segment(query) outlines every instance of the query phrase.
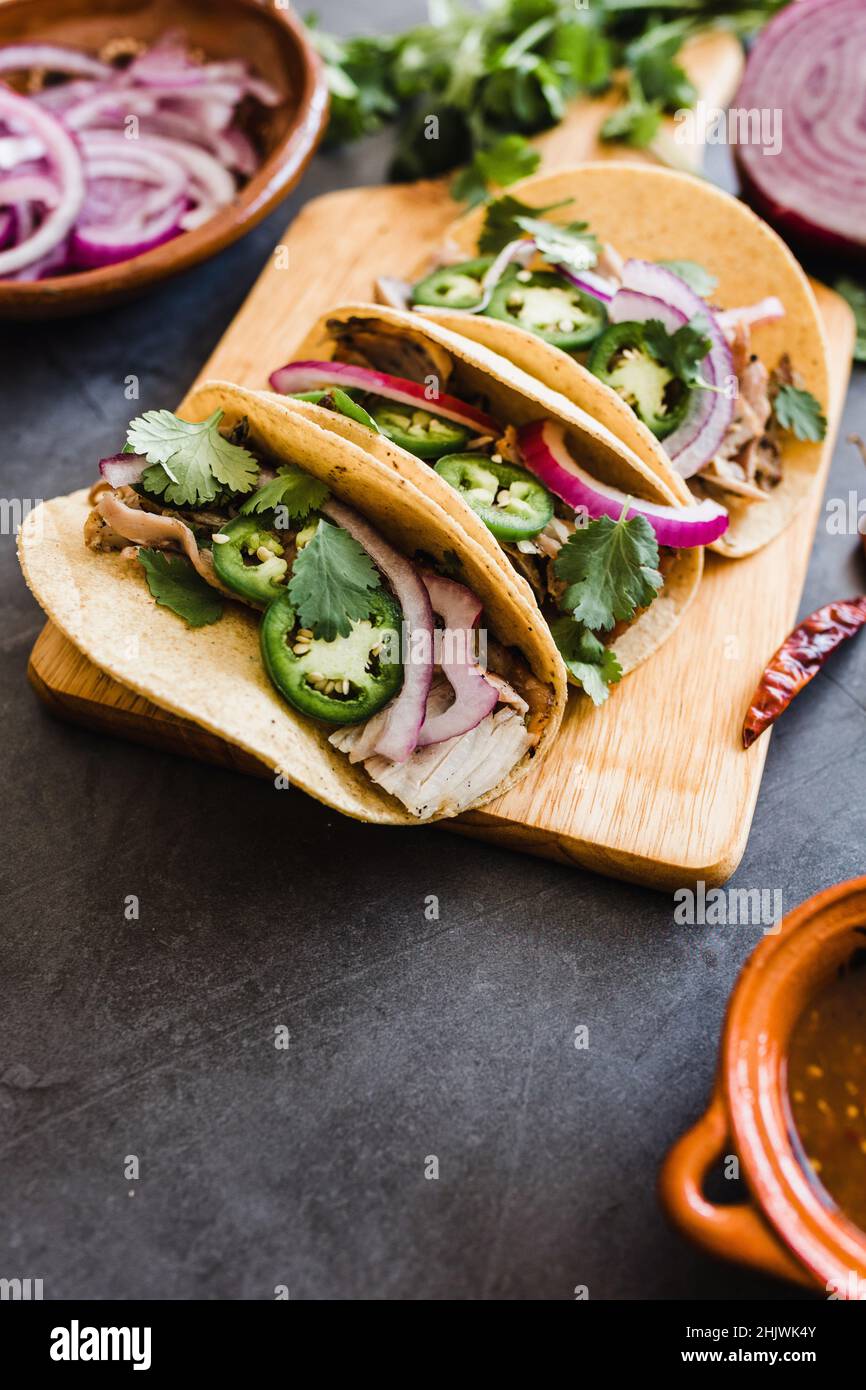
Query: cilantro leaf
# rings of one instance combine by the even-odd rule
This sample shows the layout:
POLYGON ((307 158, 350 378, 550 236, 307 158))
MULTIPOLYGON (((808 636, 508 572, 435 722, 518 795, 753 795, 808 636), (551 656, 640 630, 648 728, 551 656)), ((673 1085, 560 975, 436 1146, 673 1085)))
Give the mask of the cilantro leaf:
POLYGON ((484 224, 479 237, 478 247, 480 255, 496 254, 510 242, 520 238, 526 230, 517 219, 524 218, 536 219, 541 215, 568 204, 573 200, 567 199, 541 207, 534 207, 508 193, 489 203, 486 210, 484 224))
POLYGON ((613 65, 613 54, 611 41, 590 23, 568 22, 561 25, 552 36, 547 47, 547 55, 552 68, 561 74, 568 83, 570 92, 582 90, 601 91, 611 80, 613 65))
POLYGON ((634 70, 634 77, 647 101, 659 104, 661 109, 672 112, 692 105, 698 93, 682 68, 673 62, 673 54, 679 49, 679 37, 667 43, 658 45, 638 58, 634 70))
POLYGON ((820 441, 826 436, 827 422, 819 403, 812 393, 790 384, 782 384, 775 394, 772 404, 775 417, 781 427, 790 431, 800 440, 820 441))
POLYGON ((279 468, 276 477, 260 488, 244 502, 239 512, 244 515, 261 513, 280 506, 285 507, 292 520, 302 520, 313 510, 318 509, 328 497, 328 490, 325 484, 308 474, 296 465, 286 465, 279 468))
POLYGON ((254 486, 259 466, 253 455, 246 449, 225 439, 218 427, 224 413, 219 408, 205 421, 198 423, 183 421, 167 410, 149 411, 132 421, 128 429, 127 442, 134 451, 145 456, 151 466, 142 474, 142 482, 147 491, 163 496, 170 504, 198 504, 213 501, 222 485, 234 492, 247 492, 254 486))
POLYGON ((639 515, 626 520, 627 504, 618 522, 606 516, 591 521, 588 526, 575 530, 554 560, 554 574, 569 585, 560 601, 560 607, 592 630, 609 630, 619 621, 630 619, 637 608, 648 606, 664 582, 658 570, 659 552, 654 531, 646 519, 639 515))
POLYGON ((853 356, 855 361, 866 362, 866 288, 853 280, 844 277, 836 281, 834 288, 844 297, 854 312, 856 327, 856 338, 853 356))
POLYGON ((685 282, 700 297, 705 298, 714 290, 717 284, 717 278, 699 263, 685 259, 678 260, 662 260, 657 263, 670 270, 685 282))
POLYGON ((489 186, 504 187, 535 172, 540 162, 540 155, 521 134, 513 133, 501 137, 489 146, 477 151, 469 168, 484 197, 489 186))
POLYGON ((643 149, 649 146, 658 133, 661 124, 662 108, 659 102, 648 101, 638 83, 633 80, 629 85, 629 100, 610 114, 601 127, 600 136, 603 141, 623 141, 635 148, 643 149))
POLYGON ((648 350, 688 386, 703 385, 699 368, 712 346, 712 340, 702 332, 700 320, 696 318, 670 335, 659 320, 649 320, 644 324, 643 337, 648 350))
POLYGON ((142 565, 150 592, 158 604, 165 606, 186 621, 189 626, 195 628, 214 623, 222 616, 224 609, 223 602, 218 593, 202 579, 185 556, 155 549, 139 549, 138 561, 142 565))
POLYGON ((580 684, 596 706, 602 705, 608 697, 610 685, 620 682, 623 672, 615 652, 606 646, 581 623, 564 613, 550 622, 550 629, 557 647, 569 672, 580 684))
POLYGON ((514 219, 518 227, 532 237, 540 254, 549 261, 565 263, 575 270, 589 269, 596 261, 600 250, 597 238, 588 229, 587 222, 576 221, 566 224, 558 224, 531 217, 519 215, 514 219))
POLYGON ((358 542, 343 529, 323 520, 318 525, 315 536, 298 554, 288 586, 289 594, 303 625, 313 630, 315 636, 331 642, 338 636, 348 636, 352 623, 368 616, 370 612, 370 594, 381 586, 381 579, 373 562, 358 542))

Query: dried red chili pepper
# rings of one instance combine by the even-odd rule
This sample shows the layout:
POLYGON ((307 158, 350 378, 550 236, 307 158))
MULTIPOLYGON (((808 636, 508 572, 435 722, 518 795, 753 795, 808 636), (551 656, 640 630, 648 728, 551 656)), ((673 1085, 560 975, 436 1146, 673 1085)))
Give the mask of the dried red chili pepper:
POLYGON ((832 603, 815 611, 797 626, 774 655, 764 672, 753 697, 743 726, 743 744, 747 749, 784 712, 801 689, 816 676, 834 650, 866 625, 866 596, 832 603))

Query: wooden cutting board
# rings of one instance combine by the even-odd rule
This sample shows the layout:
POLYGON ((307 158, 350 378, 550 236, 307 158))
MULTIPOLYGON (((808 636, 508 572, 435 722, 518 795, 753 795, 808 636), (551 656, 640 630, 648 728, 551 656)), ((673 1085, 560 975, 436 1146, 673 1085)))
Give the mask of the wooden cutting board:
MULTIPOLYGON (((700 593, 674 636, 651 661, 629 677, 600 711, 579 696, 571 699, 560 737, 540 767, 501 800, 446 827, 664 890, 699 880, 720 884, 734 871, 745 849, 769 741, 766 735, 746 754, 739 739, 743 715, 761 669, 795 620, 850 369, 854 322, 846 304, 824 286, 814 286, 832 347, 830 429, 813 498, 784 536, 750 559, 727 563, 710 554, 700 593)), ((311 323, 336 302, 369 298, 376 274, 410 269, 437 242, 456 211, 443 182, 339 191, 308 203, 290 226, 238 315, 200 374, 262 388, 272 367, 287 359, 311 323)), ((48 622, 33 650, 28 675, 39 696, 60 716, 159 747, 272 778, 273 772, 225 742, 153 705, 104 675, 48 622)), ((566 123, 540 140, 545 168, 614 153, 598 144, 598 130, 613 100, 576 103, 566 123)), ((707 105, 725 105, 739 81, 740 47, 726 35, 710 35, 692 45, 686 64, 707 105)))

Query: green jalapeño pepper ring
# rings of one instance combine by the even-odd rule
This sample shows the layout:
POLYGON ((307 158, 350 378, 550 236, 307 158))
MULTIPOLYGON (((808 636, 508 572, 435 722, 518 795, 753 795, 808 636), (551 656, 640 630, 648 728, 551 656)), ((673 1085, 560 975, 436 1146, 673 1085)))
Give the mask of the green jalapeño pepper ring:
POLYGON ((620 395, 633 409, 641 421, 660 439, 665 438, 681 423, 688 407, 691 391, 668 366, 658 361, 647 348, 643 323, 626 321, 609 327, 594 346, 587 365, 590 371, 620 395))
POLYGON ((267 606, 285 586, 288 565, 283 556, 284 547, 276 532, 265 524, 263 517, 239 516, 223 526, 213 539, 213 564, 218 578, 230 589, 257 605, 267 606))
POLYGON ((396 600, 382 589, 370 595, 370 617, 352 623, 348 636, 326 641, 315 637, 309 629, 298 628, 296 613, 288 593, 284 591, 267 609, 261 622, 261 647, 263 662, 271 680, 288 702, 301 713, 337 726, 365 722, 395 695, 403 682, 403 666, 399 658, 402 612, 396 600))
POLYGON ((440 267, 415 285, 412 294, 412 303, 428 306, 437 306, 458 309, 469 309, 475 307, 482 299, 482 280, 493 261, 491 256, 454 265, 440 267))
POLYGON ((570 283, 554 272, 542 271, 536 272, 519 271, 505 275, 495 289, 485 313, 489 316, 515 325, 568 352, 574 352, 589 346, 603 330, 607 320, 605 308, 601 302, 570 283))
POLYGON ((435 459, 463 448, 471 437, 470 429, 453 421, 438 417, 434 413, 378 398, 374 398, 368 402, 373 418, 380 431, 395 444, 422 459, 435 459))
POLYGON ((505 462, 496 462, 482 455, 470 453, 458 453, 440 459, 434 469, 459 493, 497 539, 504 542, 514 542, 535 536, 548 524, 554 513, 553 497, 538 479, 522 468, 505 462))

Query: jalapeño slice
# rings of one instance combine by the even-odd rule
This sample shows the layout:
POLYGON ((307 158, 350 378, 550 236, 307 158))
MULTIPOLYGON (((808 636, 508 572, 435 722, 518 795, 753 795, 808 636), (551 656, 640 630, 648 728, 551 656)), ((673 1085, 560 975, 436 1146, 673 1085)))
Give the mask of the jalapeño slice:
POLYGON ((472 435, 469 428, 424 410, 378 398, 372 398, 367 402, 371 414, 380 432, 395 444, 422 459, 435 459, 463 448, 472 435))
POLYGON ((493 261, 491 256, 453 265, 440 267, 416 284, 412 292, 412 304, 460 309, 473 309, 482 299, 482 280, 493 261))
POLYGON ((600 301, 571 284, 553 271, 508 273, 495 288, 485 314, 515 325, 568 352, 573 352, 588 347, 602 331, 607 321, 606 311, 600 301))
POLYGON ((691 396, 691 389, 682 382, 667 365, 657 360, 647 347, 643 323, 626 321, 609 327, 594 346, 587 367, 604 383, 613 389, 629 404, 643 423, 661 440, 672 433, 684 418, 691 396))
POLYGON ((286 590, 269 605, 261 622, 261 649, 264 665, 272 682, 290 704, 305 715, 339 726, 365 722, 394 696, 403 682, 403 669, 400 656, 401 607, 391 595, 380 589, 370 594, 370 617, 352 623, 348 636, 328 641, 314 637, 309 630, 298 628, 297 615, 286 590))
POLYGON ((264 606, 270 603, 285 587, 288 565, 283 557, 284 547, 276 531, 267 525, 263 517, 239 516, 222 527, 213 538, 213 564, 218 578, 229 588, 254 604, 264 606))
POLYGON ((497 539, 504 542, 514 542, 535 536, 548 524, 554 513, 553 497, 538 479, 522 468, 505 462, 495 462, 482 455, 462 452, 444 457, 435 466, 435 471, 454 487, 497 539))

